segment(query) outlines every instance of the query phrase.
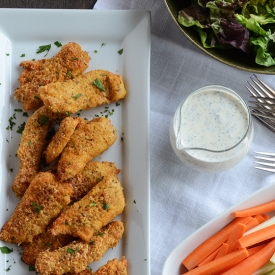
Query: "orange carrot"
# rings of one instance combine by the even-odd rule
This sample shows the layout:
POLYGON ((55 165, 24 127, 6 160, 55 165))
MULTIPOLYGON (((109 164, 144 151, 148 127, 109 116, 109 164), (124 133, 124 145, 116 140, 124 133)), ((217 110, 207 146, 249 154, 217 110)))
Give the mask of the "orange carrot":
POLYGON ((226 271, 239 263, 249 256, 247 249, 241 249, 232 252, 224 256, 214 260, 206 264, 189 271, 184 275, 210 275, 208 274, 214 275, 218 275, 226 271))
POLYGON ((218 250, 218 252, 215 258, 216 259, 221 258, 219 257, 225 256, 228 252, 229 245, 227 243, 223 243, 222 245, 218 250))
POLYGON ((251 218, 253 219, 246 225, 246 231, 247 231, 256 226, 260 224, 259 223, 258 219, 254 217, 255 218, 251 218))
POLYGON ((255 247, 249 248, 247 249, 249 254, 249 257, 255 254, 256 253, 268 244, 266 243, 256 246, 253 246, 255 247))
POLYGON ((259 205, 246 209, 238 211, 233 212, 233 213, 235 217, 239 217, 254 216, 258 214, 262 214, 268 212, 274 211, 275 209, 275 200, 259 205))
POLYGON ((226 243, 228 244, 228 252, 226 253, 229 253, 237 249, 237 240, 241 238, 246 230, 247 225, 251 224, 250 223, 250 222, 246 225, 241 223, 237 223, 237 224, 233 230, 232 228, 232 231, 226 243))
POLYGON ((275 224, 266 227, 259 230, 246 235, 241 238, 237 241, 239 249, 240 248, 242 248, 251 246, 264 241, 275 237, 275 224))
POLYGON ((254 218, 258 220, 259 224, 265 221, 265 219, 262 215, 258 214, 257 216, 256 214, 254 218))
POLYGON ((198 266, 200 266, 205 264, 215 259, 221 247, 220 247, 213 252, 206 258, 202 261, 198 263, 198 266))
POLYGON ((245 223, 243 224, 247 223, 247 221, 251 220, 251 217, 246 217, 242 218, 237 218, 220 230, 215 234, 206 240, 200 245, 183 260, 182 263, 188 270, 190 270, 194 268, 202 261, 213 252, 220 246, 225 242, 227 241, 230 234, 231 234, 232 230, 238 222, 245 223))
POLYGON ((256 271, 262 266, 270 260, 275 251, 275 239, 274 239, 265 246, 263 248, 253 255, 247 258, 227 271, 227 272, 222 273, 222 275, 239 275, 239 274, 243 275, 247 275, 252 274, 256 271))
POLYGON ((270 216, 265 213, 264 212, 261 216, 266 220, 270 219, 270 216))

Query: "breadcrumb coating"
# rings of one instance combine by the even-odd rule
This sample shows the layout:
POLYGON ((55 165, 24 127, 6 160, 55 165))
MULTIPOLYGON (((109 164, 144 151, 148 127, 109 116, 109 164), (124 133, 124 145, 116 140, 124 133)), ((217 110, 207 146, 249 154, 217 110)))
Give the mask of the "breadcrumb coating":
POLYGON ((64 149, 58 162, 57 168, 57 172, 58 178, 62 181, 68 180, 73 177, 82 170, 89 161, 103 153, 106 150, 115 142, 117 136, 116 135, 117 132, 114 126, 112 125, 110 120, 104 117, 99 117, 87 122, 83 119, 81 119, 69 141, 64 149))
POLYGON ((73 194, 71 195, 71 199, 72 201, 76 201, 80 199, 84 196, 100 181, 105 177, 108 176, 117 176, 120 171, 113 162, 101 162, 89 161, 81 172, 80 172, 74 177, 66 181, 69 185, 70 184, 73 190, 73 194))
POLYGON ((50 127, 55 120, 65 116, 64 114, 59 114, 53 113, 44 106, 37 110, 29 117, 27 121, 21 138, 19 147, 17 151, 17 155, 20 160, 20 168, 14 181, 12 187, 12 189, 16 196, 22 197, 29 185, 34 176, 39 172, 39 168, 41 163, 41 158, 42 154, 45 149, 46 145, 46 139, 48 131, 50 127))
POLYGON ((20 244, 24 242, 32 242, 33 237, 43 232, 52 219, 56 218, 60 213, 62 209, 70 203, 70 196, 72 192, 71 186, 65 183, 59 183, 54 175, 48 172, 40 172, 35 177, 16 208, 11 217, 4 225, 0 233, 0 239, 7 242, 20 244))
POLYGON ((79 122, 79 118, 77 117, 74 118, 70 116, 65 118, 61 121, 60 126, 58 130, 51 140, 47 147, 45 151, 46 163, 49 164, 54 161, 56 160, 63 150, 70 139, 75 129, 79 122))
POLYGON ((41 107, 43 103, 39 96, 38 88, 47 84, 59 81, 63 82, 73 78, 83 73, 88 67, 90 59, 88 53, 82 50, 79 44, 71 42, 64 45, 58 53, 54 57, 47 59, 42 59, 35 61, 24 61, 19 64, 23 69, 22 73, 19 78, 20 85, 14 92, 14 98, 23 103, 23 108, 25 111, 35 109, 41 107))
POLYGON ((125 200, 122 187, 116 176, 107 176, 94 187, 80 200, 71 205, 63 211, 59 217, 54 221, 52 226, 49 230, 50 233, 55 236, 59 234, 68 234, 80 238, 85 241, 89 241, 93 234, 98 231, 122 212, 125 206, 125 200))
POLYGON ((79 241, 75 241, 66 246, 65 246, 54 251, 48 251, 42 252, 37 256, 35 267, 37 271, 42 275, 60 275, 71 272, 72 273, 77 273, 85 270, 88 265, 93 262, 99 261, 107 250, 116 246, 121 238, 124 230, 123 222, 119 221, 114 221, 109 224, 105 227, 100 230, 100 232, 92 236, 89 242, 79 241))
POLYGON ((87 269, 78 273, 68 273, 65 275, 127 275, 127 260, 123 256, 121 260, 116 259, 110 260, 104 265, 102 266, 94 273, 91 269, 87 268, 87 269))
POLYGON ((121 76, 117 75, 105 70, 93 70, 68 81, 51 83, 45 86, 42 86, 38 89, 39 95, 46 107, 55 112, 62 112, 60 113, 68 112, 72 114, 82 110, 87 110, 97 106, 111 103, 123 99, 126 95, 126 90, 121 76))
POLYGON ((38 254, 44 251, 53 251, 70 243, 75 239, 73 236, 67 235, 63 235, 53 236, 46 231, 45 231, 33 237, 32 242, 25 242, 21 244, 22 247, 24 251, 22 256, 21 259, 25 264, 29 265, 34 266, 37 258, 38 254))

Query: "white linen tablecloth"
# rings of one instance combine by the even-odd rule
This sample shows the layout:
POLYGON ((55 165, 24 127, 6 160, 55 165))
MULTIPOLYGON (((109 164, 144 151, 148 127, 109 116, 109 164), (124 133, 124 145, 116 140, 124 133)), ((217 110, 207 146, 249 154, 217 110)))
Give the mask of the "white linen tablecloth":
MULTIPOLYGON (((147 10, 151 12, 152 27, 151 50, 150 122, 150 168, 151 178, 150 231, 151 275, 160 275, 165 261, 170 252, 187 237, 203 225, 233 205, 244 199, 255 191, 274 182, 275 174, 254 169, 253 151, 275 151, 275 134, 260 124, 257 120, 253 118, 254 128, 254 138, 251 150, 242 162, 234 168, 222 173, 210 174, 197 172, 183 165, 174 153, 169 140, 169 125, 176 108, 181 100, 185 98, 189 93, 204 85, 214 84, 226 86, 236 91, 248 102, 249 94, 245 87, 252 74, 228 66, 209 57, 190 42, 175 25, 162 0, 98 0, 94 8, 103 10, 120 9, 147 10)), ((261 75, 260 77, 272 86, 273 75, 261 75)))

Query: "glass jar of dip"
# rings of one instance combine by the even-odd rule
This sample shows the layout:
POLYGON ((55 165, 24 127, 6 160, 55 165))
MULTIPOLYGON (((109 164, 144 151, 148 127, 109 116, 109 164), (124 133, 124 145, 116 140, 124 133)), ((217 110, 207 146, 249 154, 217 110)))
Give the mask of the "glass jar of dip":
POLYGON ((171 121, 169 133, 171 142, 173 149, 180 160, 188 166, 198 171, 207 172, 220 172, 231 168, 239 163, 246 155, 250 149, 254 134, 250 111, 243 99, 236 93, 232 90, 226 87, 215 85, 210 85, 201 88, 189 95, 178 107, 171 121))

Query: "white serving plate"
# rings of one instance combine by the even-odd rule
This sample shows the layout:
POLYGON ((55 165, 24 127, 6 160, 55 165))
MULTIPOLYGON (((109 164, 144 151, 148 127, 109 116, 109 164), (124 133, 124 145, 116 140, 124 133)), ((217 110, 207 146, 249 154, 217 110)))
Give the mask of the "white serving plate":
MULTIPOLYGON (((114 115, 108 116, 118 131, 118 138, 114 145, 96 160, 114 161, 121 170, 119 177, 124 189, 126 200, 126 208, 123 214, 119 217, 124 222, 125 228, 124 236, 117 247, 108 251, 100 261, 91 265, 94 271, 110 259, 125 256, 128 261, 128 273, 134 275, 150 275, 149 222, 150 177, 149 156, 149 98, 150 76, 150 14, 146 11, 106 11, 84 10, 46 10, 24 9, 0 9, 0 64, 1 68, 0 81, 0 117, 0 227, 8 220, 19 201, 12 192, 11 186, 19 168, 19 160, 15 155, 20 141, 21 135, 17 133, 18 126, 28 118, 13 110, 23 108, 13 97, 13 92, 19 85, 17 80, 22 70, 18 65, 22 60, 39 59, 44 58, 44 54, 35 54, 40 45, 52 44, 51 49, 46 58, 51 57, 61 50, 53 44, 56 40, 64 44, 73 41, 79 43, 83 50, 87 51, 91 57, 90 66, 87 70, 96 69, 105 69, 122 75, 128 91, 127 97, 121 101, 119 107, 114 103, 108 107, 115 110, 114 115), (5 128, 9 125, 8 120, 16 112, 16 124, 11 132, 5 128), (119 49, 123 49, 123 54, 118 54, 119 49), (25 53, 25 57, 20 56, 25 53)), ((0 246, 7 246, 14 249, 10 254, 0 254, 0 274, 19 275, 35 274, 20 259, 21 247, 0 241, 0 246)), ((81 116, 91 119, 105 110, 105 105, 82 113, 81 116)))
MULTIPOLYGON (((244 209, 258 205, 275 199, 275 184, 273 184, 257 191, 250 196, 246 199, 239 203, 233 206, 200 228, 192 234, 175 248, 170 254, 166 260, 163 268, 162 275, 179 275, 184 274, 187 270, 181 263, 183 259, 193 251, 197 247, 203 242, 222 228, 234 219, 233 212, 235 211, 244 209)), ((275 213, 271 213, 272 215, 275 213)))

